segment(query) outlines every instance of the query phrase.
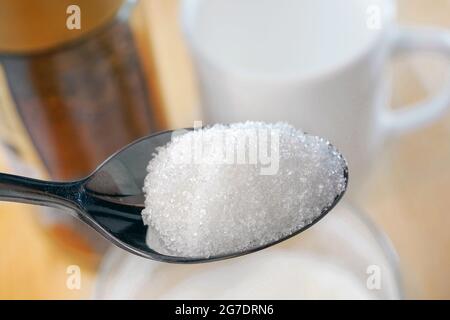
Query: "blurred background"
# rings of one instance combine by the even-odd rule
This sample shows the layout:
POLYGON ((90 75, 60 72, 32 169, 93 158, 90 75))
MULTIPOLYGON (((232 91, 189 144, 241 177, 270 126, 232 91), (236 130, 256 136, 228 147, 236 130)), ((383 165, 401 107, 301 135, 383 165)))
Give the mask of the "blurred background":
MULTIPOLYGON (((206 84, 199 79, 187 39, 180 25, 180 0, 155 0, 127 1, 114 0, 76 1, 16 1, 0 0, 0 171, 55 180, 69 180, 82 177, 90 172, 112 153, 141 136, 169 128, 191 127, 194 120, 203 119, 200 88, 206 84), (81 9, 82 29, 67 30, 66 19, 76 11, 65 12, 68 6, 76 3, 81 9)), ((364 173, 364 179, 350 195, 350 201, 368 215, 389 238, 398 256, 404 294, 408 298, 450 298, 450 196, 450 114, 446 113, 431 125, 388 140, 372 159, 375 164, 364 173)), ((90 298, 108 243, 85 226, 57 210, 0 202, 0 299, 71 299, 90 298), (67 286, 68 266, 79 266, 83 275, 80 290, 72 290, 67 286)), ((450 71, 448 58, 431 53, 414 53, 391 61, 385 68, 392 76, 391 103, 394 109, 423 100, 441 90, 450 71)), ((403 25, 438 27, 450 31, 450 0, 398 0, 398 22, 403 25)))

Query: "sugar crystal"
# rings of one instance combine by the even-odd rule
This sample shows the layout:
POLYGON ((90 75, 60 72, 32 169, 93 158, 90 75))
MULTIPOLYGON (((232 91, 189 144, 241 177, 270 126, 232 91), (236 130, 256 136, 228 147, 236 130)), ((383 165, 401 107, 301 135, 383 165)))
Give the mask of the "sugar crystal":
POLYGON ((336 149, 325 139, 305 133, 285 123, 268 124, 260 122, 246 122, 227 125, 219 124, 174 137, 170 143, 158 149, 148 166, 144 189, 146 197, 145 208, 142 212, 143 222, 148 226, 147 245, 161 253, 176 256, 205 258, 244 251, 271 243, 289 235, 314 221, 344 190, 346 185, 345 161, 336 149))

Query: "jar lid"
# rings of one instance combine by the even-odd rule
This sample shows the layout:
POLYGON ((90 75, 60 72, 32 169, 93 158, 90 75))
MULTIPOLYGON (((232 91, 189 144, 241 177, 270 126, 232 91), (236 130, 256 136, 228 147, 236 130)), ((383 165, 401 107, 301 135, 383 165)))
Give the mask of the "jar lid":
POLYGON ((25 53, 49 49, 72 41, 95 29, 110 20, 116 13, 121 6, 124 0, 46 0, 12 1, 0 1, 0 53, 25 53), (69 7, 74 5, 79 7, 80 29, 75 28, 69 29, 67 23, 73 14, 78 14, 75 7, 69 7))

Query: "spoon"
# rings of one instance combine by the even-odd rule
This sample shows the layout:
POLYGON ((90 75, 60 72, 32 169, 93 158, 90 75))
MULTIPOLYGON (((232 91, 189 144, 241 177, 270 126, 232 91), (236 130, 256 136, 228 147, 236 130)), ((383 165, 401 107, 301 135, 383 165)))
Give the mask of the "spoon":
POLYGON ((44 181, 7 174, 0 173, 0 200, 17 202, 70 209, 64 212, 71 212, 117 246, 139 256, 164 262, 177 263, 195 263, 215 261, 239 256, 263 249, 283 241, 304 231, 324 217, 341 199, 347 186, 348 178, 348 168, 344 168, 346 185, 343 192, 336 196, 332 204, 322 210, 321 215, 304 227, 285 237, 268 244, 250 249, 243 252, 236 252, 225 255, 202 258, 193 258, 164 255, 147 246, 146 239, 147 227, 143 223, 141 212, 144 208, 144 194, 142 190, 146 173, 146 168, 157 148, 165 145, 171 141, 173 134, 180 134, 179 130, 161 132, 145 137, 130 144, 109 158, 93 173, 82 180, 70 182, 56 182, 44 181))

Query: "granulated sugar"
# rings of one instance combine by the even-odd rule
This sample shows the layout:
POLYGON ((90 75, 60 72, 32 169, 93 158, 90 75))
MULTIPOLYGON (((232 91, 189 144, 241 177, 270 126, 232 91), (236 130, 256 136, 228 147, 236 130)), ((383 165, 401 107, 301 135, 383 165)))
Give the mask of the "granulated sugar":
POLYGON ((331 144, 322 138, 306 134, 285 123, 267 124, 259 122, 248 122, 228 125, 216 125, 174 137, 170 143, 159 149, 148 165, 144 189, 146 195, 145 208, 142 213, 144 223, 149 226, 147 241, 149 246, 164 254, 187 257, 207 257, 240 252, 267 244, 289 235, 310 223, 321 214, 322 210, 331 205, 336 197, 344 191, 346 184, 344 173, 346 166, 345 161, 331 144))

